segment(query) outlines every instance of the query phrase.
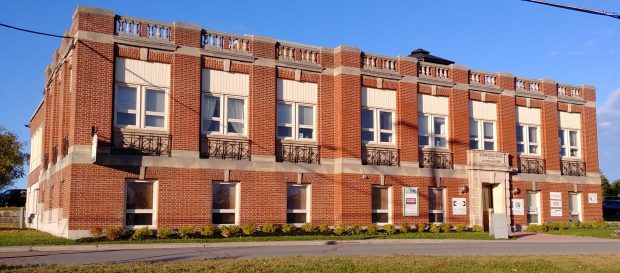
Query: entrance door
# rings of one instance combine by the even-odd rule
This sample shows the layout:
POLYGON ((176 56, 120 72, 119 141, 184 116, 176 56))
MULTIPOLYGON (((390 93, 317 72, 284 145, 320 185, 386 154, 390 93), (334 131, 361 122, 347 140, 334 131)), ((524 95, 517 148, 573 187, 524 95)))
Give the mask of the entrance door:
POLYGON ((487 184, 488 185, 483 185, 482 189, 483 221, 483 229, 488 232, 490 229, 489 224, 489 220, 490 214, 489 209, 493 209, 493 199, 492 186, 487 184))

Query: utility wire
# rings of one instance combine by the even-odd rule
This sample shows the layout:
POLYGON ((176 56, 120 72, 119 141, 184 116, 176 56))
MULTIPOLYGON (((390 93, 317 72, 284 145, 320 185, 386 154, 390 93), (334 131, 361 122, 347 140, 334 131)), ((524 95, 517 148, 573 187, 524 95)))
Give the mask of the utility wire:
POLYGON ((0 22, 0 26, 16 30, 25 32, 30 33, 47 36, 60 38, 67 39, 73 39, 73 37, 60 35, 51 34, 42 32, 25 29, 9 25, 1 23, 0 22))

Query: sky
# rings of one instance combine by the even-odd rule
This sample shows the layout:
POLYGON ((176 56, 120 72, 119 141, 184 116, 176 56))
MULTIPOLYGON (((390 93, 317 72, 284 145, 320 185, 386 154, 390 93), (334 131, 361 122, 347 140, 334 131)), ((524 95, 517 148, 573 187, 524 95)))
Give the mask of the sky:
MULTIPOLYGON (((78 5, 82 5, 111 9, 117 14, 166 22, 178 21, 196 24, 208 29, 237 34, 252 34, 319 46, 335 47, 339 45, 353 46, 367 52, 393 56, 405 56, 417 48, 423 48, 435 55, 449 59, 473 69, 495 72, 508 72, 520 77, 553 79, 560 83, 594 85, 597 89, 599 152, 601 169, 610 180, 620 179, 620 165, 616 156, 620 153, 620 146, 616 140, 620 130, 620 20, 533 4, 517 0, 356 1, 169 1, 33 1, 22 0, 18 1, 0 1, 0 23, 49 33, 62 34, 70 27, 72 14, 78 5)), ((4 52, 0 69, 0 125, 18 134, 23 141, 29 141, 29 129, 25 127, 42 98, 45 66, 51 61, 53 52, 60 44, 60 39, 29 34, 0 27, 0 52, 4 52)), ((620 13, 620 0, 549 0, 561 3, 620 13)), ((26 177, 16 182, 15 187, 26 188, 26 177)))

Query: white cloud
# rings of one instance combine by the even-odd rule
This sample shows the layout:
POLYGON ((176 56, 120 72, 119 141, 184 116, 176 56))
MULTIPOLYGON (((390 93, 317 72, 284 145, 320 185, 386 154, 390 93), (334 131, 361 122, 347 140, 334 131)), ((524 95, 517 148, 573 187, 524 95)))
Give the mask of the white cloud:
POLYGON ((620 154, 620 146, 618 143, 618 134, 620 134, 620 87, 610 94, 606 101, 597 110, 599 149, 600 168, 610 180, 620 179, 620 170, 617 166, 617 155, 620 154))

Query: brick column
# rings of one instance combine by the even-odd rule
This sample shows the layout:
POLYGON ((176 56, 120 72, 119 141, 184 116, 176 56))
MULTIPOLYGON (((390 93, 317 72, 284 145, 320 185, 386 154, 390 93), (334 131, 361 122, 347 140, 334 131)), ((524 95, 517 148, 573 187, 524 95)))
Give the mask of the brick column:
POLYGON ((596 103, 595 88, 592 86, 584 86, 582 89, 582 97, 587 100, 586 104, 581 115, 582 155, 586 168, 586 172, 591 173, 599 173, 598 146, 597 131, 596 108, 596 103))
POLYGON ((559 127, 559 118, 557 102, 557 82, 550 80, 542 80, 542 91, 545 95, 554 96, 543 101, 541 110, 542 116, 542 132, 543 158, 545 161, 546 170, 559 173, 560 169, 560 157, 558 133, 559 127))
POLYGON ((334 65, 334 58, 333 49, 325 48, 321 48, 320 51, 319 61, 322 67, 327 68, 325 72, 320 75, 318 86, 318 143, 320 146, 320 154, 321 158, 326 158, 333 159, 335 150, 334 143, 334 134, 335 130, 334 123, 334 111, 335 107, 334 102, 334 77, 332 73, 334 65))
POLYGON ((418 148, 418 102, 417 85, 415 82, 417 75, 417 63, 415 59, 407 57, 400 57, 398 61, 398 71, 405 77, 398 83, 397 98, 397 141, 400 152, 400 157, 401 163, 408 162, 417 165, 419 161, 418 148))
POLYGON ((516 105, 514 93, 515 89, 515 78, 513 75, 506 73, 498 73, 498 86, 503 90, 508 90, 514 92, 504 92, 500 97, 497 109, 498 113, 498 131, 497 129, 499 151, 509 153, 509 160, 510 166, 515 167, 516 163, 517 150, 516 143, 516 105))
POLYGON ((467 67, 456 65, 451 65, 450 72, 453 80, 456 84, 452 89, 450 93, 449 104, 449 121, 450 125, 449 145, 450 149, 453 154, 453 164, 467 164, 467 151, 469 148, 469 95, 467 87, 469 76, 469 71, 467 67))
POLYGON ((334 61, 335 65, 334 94, 335 112, 335 158, 361 159, 361 78, 360 74, 361 52, 359 49, 345 46, 340 46, 335 49, 335 57, 334 61))
POLYGON ((251 68, 250 75, 249 112, 248 118, 249 124, 249 133, 252 143, 252 160, 262 160, 275 161, 276 113, 276 76, 275 61, 276 53, 275 40, 262 37, 252 36, 251 49, 256 59, 251 68))
POLYGON ((184 23, 174 22, 173 37, 174 43, 179 47, 172 57, 171 72, 170 109, 170 132, 172 136, 172 151, 174 156, 179 156, 198 157, 199 151, 200 123, 201 81, 201 61, 200 57, 201 37, 201 27, 184 23))

